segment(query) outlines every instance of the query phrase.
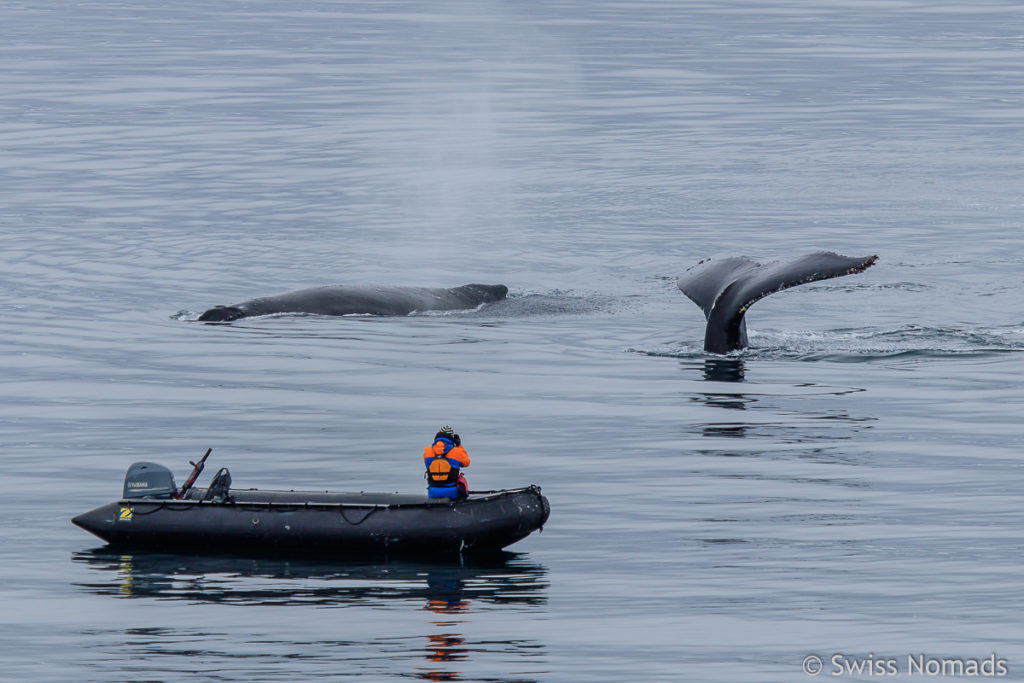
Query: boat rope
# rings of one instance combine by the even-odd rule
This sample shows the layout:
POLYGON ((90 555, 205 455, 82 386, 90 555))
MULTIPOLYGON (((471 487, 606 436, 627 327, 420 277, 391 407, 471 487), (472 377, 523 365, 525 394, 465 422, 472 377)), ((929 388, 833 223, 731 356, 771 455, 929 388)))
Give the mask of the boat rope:
POLYGON ((375 507, 368 508, 363 516, 357 521, 353 522, 346 514, 346 507, 340 507, 339 509, 342 518, 348 523, 353 526, 361 525, 368 517, 381 508, 375 507))
MULTIPOLYGON (((176 501, 169 503, 163 503, 155 504, 152 510, 146 511, 142 511, 136 506, 141 504, 137 503, 134 504, 122 502, 121 505, 132 508, 132 514, 137 517, 151 515, 164 509, 168 509, 174 511, 185 511, 193 509, 200 504, 197 502, 189 504, 183 504, 176 501)), ((147 502, 142 505, 154 505, 147 502)))

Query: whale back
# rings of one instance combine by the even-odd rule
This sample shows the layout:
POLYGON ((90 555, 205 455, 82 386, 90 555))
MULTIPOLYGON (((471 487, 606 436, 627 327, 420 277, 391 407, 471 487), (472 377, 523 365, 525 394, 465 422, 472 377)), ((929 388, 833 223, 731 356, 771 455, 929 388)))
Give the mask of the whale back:
POLYGON ((234 306, 225 306, 219 305, 206 311, 199 316, 198 320, 204 322, 229 322, 246 316, 247 314, 239 308, 234 306))
POLYGON ((286 313, 300 313, 339 316, 350 315, 371 315, 396 316, 425 311, 471 309, 481 304, 501 300, 508 294, 508 288, 502 285, 471 284, 453 288, 441 288, 335 285, 309 288, 250 300, 230 306, 218 306, 203 313, 198 320, 206 322, 226 322, 244 317, 286 313))
POLYGON ((718 260, 706 259, 689 269, 677 282, 678 288, 704 311, 707 321, 705 336, 705 350, 714 353, 723 353, 744 348, 747 343, 744 315, 752 304, 770 294, 798 285, 863 272, 877 261, 877 255, 859 258, 842 256, 832 252, 815 252, 788 259, 760 264, 743 257, 732 257, 718 260))
POLYGON ((450 291, 458 296, 462 297, 469 303, 474 302, 473 307, 485 303, 491 303, 505 299, 508 293, 508 287, 502 284, 493 285, 481 284, 470 284, 454 288, 450 291))

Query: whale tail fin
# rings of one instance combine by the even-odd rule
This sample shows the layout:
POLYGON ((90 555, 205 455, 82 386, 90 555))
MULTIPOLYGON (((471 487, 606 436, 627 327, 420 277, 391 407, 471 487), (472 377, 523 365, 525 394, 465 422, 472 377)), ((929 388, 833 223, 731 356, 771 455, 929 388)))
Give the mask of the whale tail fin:
POLYGON ((244 317, 245 313, 239 308, 232 306, 217 306, 206 311, 199 316, 198 321, 209 322, 229 322, 244 317))
POLYGON ((689 269, 677 282, 679 289, 703 310, 707 319, 704 350, 714 353, 724 353, 746 347, 747 341, 744 315, 751 305, 767 295, 802 284, 863 272, 877 261, 877 255, 859 258, 847 257, 831 252, 817 252, 760 265, 744 257, 733 257, 722 259, 705 259, 689 269))

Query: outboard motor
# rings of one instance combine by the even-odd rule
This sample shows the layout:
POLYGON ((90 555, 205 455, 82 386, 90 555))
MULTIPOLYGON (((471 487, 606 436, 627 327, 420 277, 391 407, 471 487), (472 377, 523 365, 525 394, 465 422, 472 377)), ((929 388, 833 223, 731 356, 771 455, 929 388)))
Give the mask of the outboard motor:
POLYGON ((164 466, 150 462, 136 462, 129 467, 125 477, 123 493, 123 499, 147 497, 156 498, 172 498, 178 495, 172 472, 164 466))

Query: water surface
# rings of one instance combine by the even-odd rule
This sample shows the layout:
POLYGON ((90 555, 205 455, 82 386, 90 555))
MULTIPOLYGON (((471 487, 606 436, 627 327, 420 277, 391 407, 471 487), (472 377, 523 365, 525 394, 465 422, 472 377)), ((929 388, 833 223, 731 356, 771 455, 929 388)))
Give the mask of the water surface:
POLYGON ((141 8, 99 2, 6 4, 0 11, 0 290, 0 466, 5 484, 0 667, 12 681, 308 680, 313 679, 521 681, 799 680, 805 655, 976 657, 1004 657, 1015 680, 1024 668, 1021 467, 1024 233, 1024 16, 1016 3, 759 1, 544 3, 275 3, 258 1, 141 8), (68 522, 71 516, 116 498, 129 463, 155 459, 185 478, 188 461, 212 446, 211 464, 230 467, 236 486, 418 491, 423 445, 445 422, 458 428, 474 461, 467 475, 475 489, 541 484, 553 507, 549 524, 496 563, 332 562, 111 552, 68 522), (686 267, 709 255, 743 255, 766 260, 817 249, 881 257, 867 274, 798 288, 760 301, 747 317, 752 348, 728 359, 703 354, 703 315, 673 284, 686 267), (267 317, 214 326, 194 322, 205 308, 302 287, 336 283, 453 286, 470 282, 507 283, 510 300, 472 312, 392 318, 267 317))

